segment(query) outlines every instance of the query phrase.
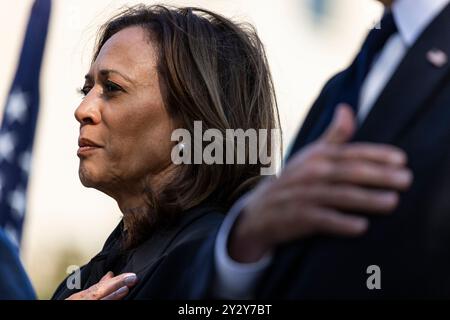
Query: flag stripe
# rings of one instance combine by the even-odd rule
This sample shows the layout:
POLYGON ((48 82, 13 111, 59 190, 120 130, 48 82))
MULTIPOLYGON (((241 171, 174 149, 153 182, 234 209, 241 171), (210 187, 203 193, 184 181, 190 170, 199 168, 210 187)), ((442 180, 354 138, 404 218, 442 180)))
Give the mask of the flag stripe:
POLYGON ((8 96, 0 131, 0 225, 14 242, 18 245, 21 239, 23 223, 26 210, 26 193, 28 184, 29 166, 39 109, 39 78, 47 35, 51 8, 51 0, 35 0, 30 15, 15 77, 8 96))

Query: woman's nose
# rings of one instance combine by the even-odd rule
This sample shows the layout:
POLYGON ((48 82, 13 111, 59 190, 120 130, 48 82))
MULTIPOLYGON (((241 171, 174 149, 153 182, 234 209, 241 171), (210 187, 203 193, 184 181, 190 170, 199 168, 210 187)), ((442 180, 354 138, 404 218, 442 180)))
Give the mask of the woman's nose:
POLYGON ((75 111, 75 117, 78 122, 82 125, 89 124, 98 124, 101 120, 101 114, 99 105, 100 101, 94 97, 87 95, 80 104, 75 111))

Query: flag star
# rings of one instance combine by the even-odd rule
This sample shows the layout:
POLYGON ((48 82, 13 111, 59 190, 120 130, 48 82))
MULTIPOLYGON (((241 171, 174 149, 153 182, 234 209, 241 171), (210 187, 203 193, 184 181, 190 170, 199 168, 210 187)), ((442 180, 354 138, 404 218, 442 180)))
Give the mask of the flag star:
POLYGON ((22 189, 15 189, 9 196, 9 204, 13 212, 20 221, 24 217, 25 213, 26 205, 26 195, 24 190, 22 189))
POLYGON ((0 134, 0 160, 6 159, 7 161, 11 162, 14 149, 14 145, 15 139, 13 135, 11 133, 7 132, 8 133, 4 133, 0 134))
POLYGON ((23 122, 25 119, 27 108, 27 97, 23 92, 19 91, 15 91, 10 95, 6 109, 6 116, 9 122, 12 123, 15 121, 23 122))
MULTIPOLYGON (((19 164, 20 168, 25 172, 23 173, 29 174, 29 173, 31 166, 31 153, 30 151, 26 151, 20 156, 19 160, 19 164)), ((1 188, 0 190, 1 192, 1 188)))
POLYGON ((16 228, 14 227, 10 224, 6 224, 4 228, 4 231, 9 240, 13 243, 12 244, 18 248, 20 244, 19 243, 19 236, 16 228))

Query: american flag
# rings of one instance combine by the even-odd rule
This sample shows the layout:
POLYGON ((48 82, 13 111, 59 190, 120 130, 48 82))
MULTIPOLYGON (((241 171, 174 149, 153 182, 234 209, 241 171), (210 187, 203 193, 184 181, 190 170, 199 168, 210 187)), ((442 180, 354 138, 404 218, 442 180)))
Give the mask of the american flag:
POLYGON ((36 0, 33 5, 30 16, 15 77, 8 96, 0 129, 0 225, 13 243, 19 246, 22 234, 22 230, 26 209, 26 196, 34 137, 39 107, 39 82, 41 65, 45 46, 51 8, 51 0, 36 0))

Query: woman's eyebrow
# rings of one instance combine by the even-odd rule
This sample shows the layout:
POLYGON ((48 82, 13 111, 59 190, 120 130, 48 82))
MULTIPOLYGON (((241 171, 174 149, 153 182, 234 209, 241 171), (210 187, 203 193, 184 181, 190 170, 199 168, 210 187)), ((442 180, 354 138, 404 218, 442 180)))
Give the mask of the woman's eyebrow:
POLYGON ((128 82, 132 84, 133 83, 132 79, 120 72, 116 70, 110 69, 103 69, 99 71, 99 72, 101 76, 106 77, 111 74, 116 74, 123 78, 124 79, 128 82))

